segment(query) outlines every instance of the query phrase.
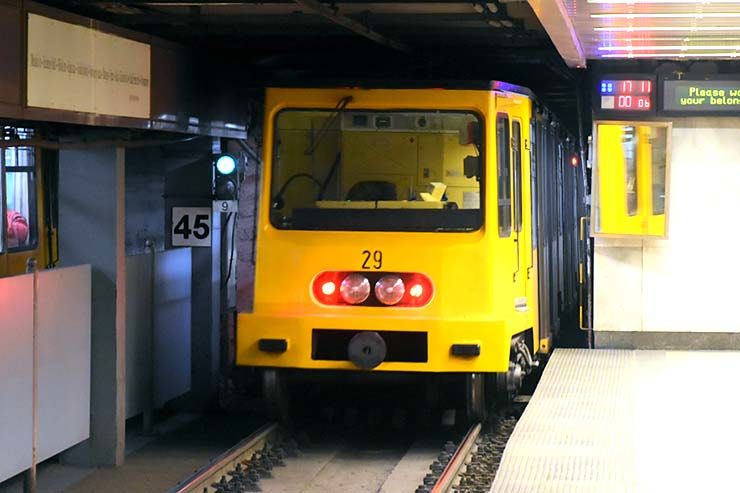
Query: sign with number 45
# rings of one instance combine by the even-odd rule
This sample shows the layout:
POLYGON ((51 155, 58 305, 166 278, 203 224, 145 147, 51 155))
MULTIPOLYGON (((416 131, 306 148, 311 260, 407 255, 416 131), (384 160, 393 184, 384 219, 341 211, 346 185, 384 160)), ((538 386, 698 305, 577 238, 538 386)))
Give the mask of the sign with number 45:
POLYGON ((171 242, 172 246, 211 247, 212 213, 211 208, 205 207, 172 207, 172 221, 171 242))

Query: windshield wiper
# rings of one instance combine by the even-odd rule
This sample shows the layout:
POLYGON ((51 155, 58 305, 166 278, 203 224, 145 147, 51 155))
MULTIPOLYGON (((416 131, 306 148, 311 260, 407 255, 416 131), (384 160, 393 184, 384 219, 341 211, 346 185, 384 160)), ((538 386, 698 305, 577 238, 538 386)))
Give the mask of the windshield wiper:
POLYGON ((346 96, 338 102, 333 112, 325 123, 320 129, 315 138, 309 146, 304 152, 304 155, 311 155, 316 149, 321 142, 324 136, 328 131, 329 128, 343 112, 348 104, 353 101, 353 96, 346 96))

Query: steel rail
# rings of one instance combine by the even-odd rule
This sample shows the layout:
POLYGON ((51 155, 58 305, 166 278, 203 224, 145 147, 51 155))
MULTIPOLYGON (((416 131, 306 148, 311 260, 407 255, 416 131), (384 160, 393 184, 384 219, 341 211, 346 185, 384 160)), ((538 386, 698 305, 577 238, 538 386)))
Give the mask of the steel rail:
POLYGON ((260 450, 264 444, 277 435, 279 431, 279 425, 275 423, 270 423, 260 428, 249 436, 222 454, 213 459, 210 463, 200 469, 168 491, 168 493, 179 493, 211 491, 213 483, 217 483, 221 477, 227 475, 228 471, 235 469, 237 464, 244 460, 249 459, 252 454, 260 450))
POLYGON ((474 451, 474 446, 480 433, 482 427, 479 422, 471 427, 441 474, 430 493, 444 493, 448 491, 474 451))

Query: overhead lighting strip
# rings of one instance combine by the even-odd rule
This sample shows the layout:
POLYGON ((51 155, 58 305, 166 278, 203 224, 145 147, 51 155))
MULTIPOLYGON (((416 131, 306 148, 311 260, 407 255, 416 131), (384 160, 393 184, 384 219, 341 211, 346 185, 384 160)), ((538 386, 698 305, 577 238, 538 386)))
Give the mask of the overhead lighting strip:
MULTIPOLYGON (((615 39, 621 42, 651 42, 674 41, 688 42, 709 41, 740 41, 740 37, 734 36, 726 37, 728 36, 702 36, 698 37, 690 36, 692 37, 682 36, 647 36, 636 38, 637 37, 623 38, 619 37, 615 39)), ((604 39, 595 36, 591 39, 595 42, 600 42, 604 39)))
POLYGON ((653 45, 649 46, 604 46, 598 47, 598 51, 608 51, 612 52, 619 51, 638 51, 665 50, 669 51, 674 50, 703 50, 707 51, 716 50, 740 50, 740 45, 730 46, 726 45, 722 46, 700 45, 678 45, 668 46, 653 45))
POLYGON ((614 5, 618 4, 627 5, 640 5, 663 4, 685 4, 698 5, 725 4, 740 4, 737 0, 587 0, 587 4, 599 4, 614 5))
POLYGON ((652 53, 640 53, 618 54, 603 54, 599 56, 602 58, 619 58, 623 59, 636 58, 738 58, 740 53, 735 52, 713 53, 661 53, 656 52, 652 53))
POLYGON ((594 27, 594 31, 599 32, 651 32, 655 31, 702 32, 735 32, 740 31, 740 25, 734 25, 732 26, 616 26, 594 27))
POLYGON ((656 19, 665 18, 669 19, 676 18, 700 19, 709 18, 736 18, 740 17, 740 12, 715 12, 711 13, 603 13, 591 14, 590 17, 596 19, 656 19))

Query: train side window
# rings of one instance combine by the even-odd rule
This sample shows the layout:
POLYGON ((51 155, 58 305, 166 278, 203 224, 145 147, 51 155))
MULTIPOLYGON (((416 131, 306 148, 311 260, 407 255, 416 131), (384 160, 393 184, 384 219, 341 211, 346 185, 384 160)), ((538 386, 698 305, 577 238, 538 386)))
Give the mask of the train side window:
POLYGON ((37 210, 35 160, 34 149, 29 147, 13 147, 4 149, 5 179, 5 212, 6 216, 5 229, 5 242, 9 251, 33 249, 37 243, 37 210))
POLYGON ((627 212, 629 216, 633 216, 637 214, 638 206, 638 184, 636 147, 637 147, 635 127, 631 126, 624 126, 624 131, 622 135, 622 142, 625 164, 625 186, 627 206, 627 212))
POLYGON ((651 149, 652 179, 652 211, 653 215, 660 215, 665 213, 666 178, 667 174, 666 170, 667 164, 667 133, 657 128, 652 127, 649 140, 651 149))
POLYGON ((511 235, 512 222, 511 213, 511 185, 510 181, 511 169, 511 161, 509 117, 504 113, 500 113, 497 117, 496 127, 497 149, 497 182, 498 204, 498 222, 499 236, 505 238, 511 235))
POLYGON ((514 228, 515 232, 521 232, 522 228, 522 165, 521 142, 521 122, 514 120, 512 123, 512 140, 513 176, 514 198, 514 228))
POLYGON ((592 222, 594 235, 620 235, 665 237, 669 202, 667 185, 669 176, 671 123, 653 122, 596 122, 595 161, 593 180, 593 195, 592 222))

